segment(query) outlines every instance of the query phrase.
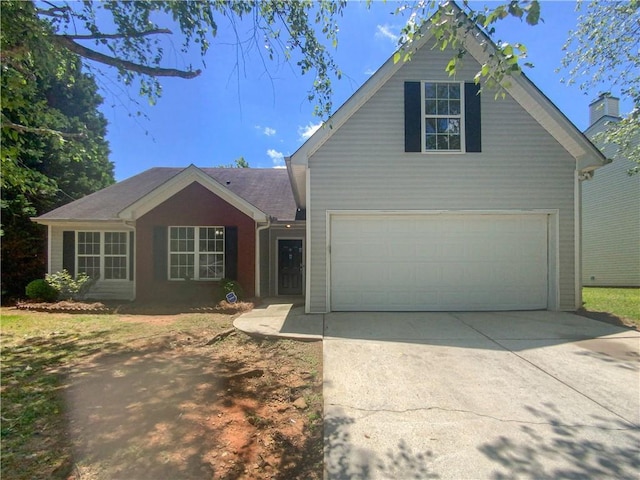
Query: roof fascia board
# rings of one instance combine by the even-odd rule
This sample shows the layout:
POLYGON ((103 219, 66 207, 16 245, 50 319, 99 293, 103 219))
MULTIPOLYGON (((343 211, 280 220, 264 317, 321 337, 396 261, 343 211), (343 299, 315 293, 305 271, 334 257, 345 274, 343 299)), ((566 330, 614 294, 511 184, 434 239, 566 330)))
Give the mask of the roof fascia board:
POLYGON ((136 220, 156 207, 191 184, 197 182, 208 190, 256 221, 261 222, 267 221, 267 215, 248 202, 232 192, 221 184, 198 168, 194 165, 191 165, 140 199, 121 211, 118 216, 125 220, 136 220))
MULTIPOLYGON (((378 70, 323 124, 290 158, 293 165, 308 165, 308 159, 364 104, 405 64, 404 55, 400 61, 395 62, 394 57, 398 51, 397 49, 378 70)), ((408 46, 402 46, 399 50, 402 53, 415 52, 427 43, 432 36, 432 32, 428 31, 420 39, 408 46)))
POLYGON ((615 124, 621 122, 621 117, 618 117, 607 115, 601 117, 588 127, 583 133, 589 138, 596 133, 598 133, 610 124, 615 124))
POLYGON ((107 227, 118 228, 122 227, 131 228, 135 226, 126 220, 110 219, 80 220, 72 219, 43 219, 36 217, 29 218, 32 222, 44 225, 60 227, 79 228, 91 228, 92 225, 98 228, 103 228, 107 227))
MULTIPOLYGON (((288 156, 284 159, 290 183, 292 187, 295 202, 297 206, 300 206, 303 202, 300 201, 300 189, 296 181, 295 176, 294 167, 291 162, 291 158, 292 157, 288 156)), ((298 165, 296 169, 300 167, 298 165)))
POLYGON ((536 86, 524 75, 514 77, 515 81, 508 88, 515 100, 525 108, 538 122, 551 135, 576 159, 576 169, 581 171, 585 169, 593 169, 605 165, 607 161, 604 155, 536 86), (530 102, 535 102, 533 107, 530 102))
MULTIPOLYGON (((401 61, 394 62, 397 49, 378 70, 329 118, 294 154, 290 156, 286 162, 294 192, 294 197, 298 206, 303 208, 307 207, 306 196, 306 173, 302 179, 300 175, 296 175, 300 168, 308 168, 309 158, 325 143, 330 139, 332 135, 394 75, 405 64, 404 54, 401 61)), ((400 47, 399 51, 403 53, 414 52, 426 44, 432 36, 433 32, 429 31, 412 45, 400 47)))
MULTIPOLYGON (((511 95, 540 125, 561 144, 576 161, 576 169, 580 169, 578 163, 585 165, 587 169, 597 168, 607 163, 605 156, 600 151, 557 107, 525 74, 511 76, 504 81, 503 86, 511 95)), ((474 24, 472 29, 460 29, 459 37, 465 49, 478 63, 483 64, 489 60, 490 54, 498 54, 497 50, 492 40, 474 24)), ((455 3, 449 2, 456 12, 465 14, 455 3)))

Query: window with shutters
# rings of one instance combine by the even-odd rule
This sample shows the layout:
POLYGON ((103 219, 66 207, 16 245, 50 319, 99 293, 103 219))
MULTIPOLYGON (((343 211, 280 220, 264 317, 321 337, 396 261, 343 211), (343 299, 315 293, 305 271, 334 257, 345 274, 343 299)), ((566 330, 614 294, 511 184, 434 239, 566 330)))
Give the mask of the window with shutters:
POLYGON ((440 153, 469 153, 482 151, 481 104, 480 86, 472 82, 407 81, 404 85, 404 108, 405 152, 440 153))
POLYGON ((188 227, 169 227, 169 279, 174 280, 219 280, 225 277, 225 228, 216 226, 188 227))
POLYGON ((422 112, 423 127, 422 150, 426 152, 437 151, 464 152, 464 144, 463 127, 464 123, 463 112, 464 91, 461 83, 453 82, 422 82, 422 112))
POLYGON ((113 232, 79 231, 76 238, 77 252, 76 256, 77 274, 84 273, 93 279, 114 280, 128 280, 129 251, 128 232, 113 232))

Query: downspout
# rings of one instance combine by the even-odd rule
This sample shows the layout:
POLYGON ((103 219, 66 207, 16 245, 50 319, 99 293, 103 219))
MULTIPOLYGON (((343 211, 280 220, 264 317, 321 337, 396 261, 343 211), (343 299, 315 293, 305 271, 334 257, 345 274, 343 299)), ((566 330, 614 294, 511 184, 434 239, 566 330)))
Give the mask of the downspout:
POLYGON ((574 262, 575 266, 574 270, 575 279, 574 283, 575 287, 575 310, 582 308, 582 190, 581 185, 583 181, 590 180, 593 176, 593 171, 583 171, 575 171, 574 188, 574 245, 575 257, 574 262))
POLYGON ((270 227, 271 225, 271 217, 268 217, 266 225, 258 226, 256 229, 256 235, 255 272, 255 296, 259 298, 261 294, 260 287, 260 232, 270 227))
MULTIPOLYGON (((138 241, 137 234, 136 222, 133 220, 124 220, 124 225, 130 229, 130 231, 134 233, 134 245, 131 246, 131 248, 134 252, 129 252, 129 257, 136 251, 136 246, 138 241)), ((135 301, 137 294, 137 278, 138 280, 137 271, 137 255, 134 255, 133 268, 133 272, 134 280, 132 281, 133 287, 132 297, 131 301, 135 301)), ((128 238, 127 241, 128 244, 128 238)))
POLYGON ((47 228, 47 273, 52 274, 52 262, 51 258, 52 250, 52 225, 48 223, 47 228))

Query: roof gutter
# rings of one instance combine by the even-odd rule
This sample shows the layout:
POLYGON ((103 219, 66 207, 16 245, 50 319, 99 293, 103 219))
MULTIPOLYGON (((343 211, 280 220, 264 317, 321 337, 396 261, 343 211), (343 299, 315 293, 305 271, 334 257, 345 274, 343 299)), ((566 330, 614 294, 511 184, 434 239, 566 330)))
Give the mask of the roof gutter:
POLYGON ((45 225, 73 225, 96 224, 123 224, 130 227, 130 222, 126 220, 118 218, 106 219, 76 219, 66 218, 52 219, 37 217, 30 217, 30 221, 40 224, 45 225))

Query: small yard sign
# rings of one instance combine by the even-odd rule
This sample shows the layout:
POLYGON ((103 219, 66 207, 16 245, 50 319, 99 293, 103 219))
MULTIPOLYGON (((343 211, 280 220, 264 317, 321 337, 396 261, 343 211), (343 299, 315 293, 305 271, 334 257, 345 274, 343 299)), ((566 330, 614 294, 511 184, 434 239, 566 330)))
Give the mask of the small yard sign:
POLYGON ((226 294, 226 300, 230 303, 236 303, 238 299, 235 293, 234 292, 230 292, 226 294))

